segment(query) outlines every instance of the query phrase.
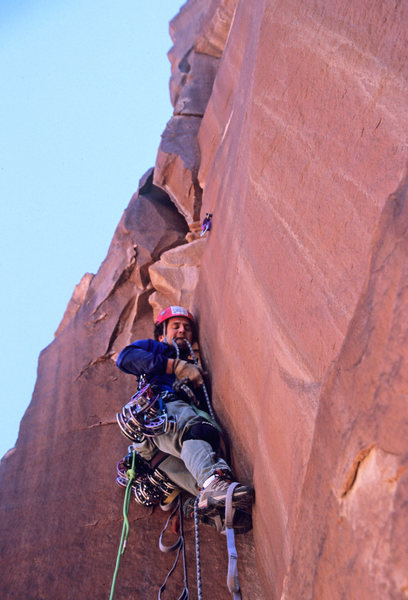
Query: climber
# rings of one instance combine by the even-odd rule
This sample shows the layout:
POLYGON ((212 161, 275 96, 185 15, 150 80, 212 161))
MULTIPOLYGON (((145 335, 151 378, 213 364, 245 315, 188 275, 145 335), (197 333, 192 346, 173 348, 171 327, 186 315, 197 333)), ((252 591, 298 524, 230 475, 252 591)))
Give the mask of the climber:
MULTIPOLYGON (((144 375, 155 391, 159 392, 165 403, 166 416, 173 425, 169 431, 146 437, 142 432, 134 437, 133 448, 148 462, 160 451, 177 458, 185 467, 186 485, 180 485, 190 492, 194 491, 199 496, 198 507, 201 514, 224 508, 227 491, 233 479, 231 469, 224 459, 218 455, 219 433, 210 416, 194 408, 185 396, 181 398, 176 385, 187 381, 197 391, 203 384, 203 375, 200 367, 195 364, 191 356, 192 344, 196 337, 196 330, 193 316, 184 307, 170 306, 160 313, 155 323, 154 339, 139 340, 125 347, 120 353, 117 360, 117 366, 126 373, 140 377, 144 375)), ((251 505, 253 498, 253 489, 238 483, 233 494, 232 503, 235 508, 244 508, 251 505)))

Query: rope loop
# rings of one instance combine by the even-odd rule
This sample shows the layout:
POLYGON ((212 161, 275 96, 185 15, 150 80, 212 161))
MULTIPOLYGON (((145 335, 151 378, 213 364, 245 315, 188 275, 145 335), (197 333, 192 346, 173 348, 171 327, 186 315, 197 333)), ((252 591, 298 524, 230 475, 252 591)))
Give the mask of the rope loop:
POLYGON ((169 579, 176 568, 181 553, 183 564, 183 569, 184 573, 183 580, 184 586, 182 591, 177 600, 189 600, 187 565, 185 547, 183 522, 182 499, 180 494, 177 500, 177 504, 168 519, 165 526, 160 535, 159 543, 159 547, 162 552, 170 552, 174 550, 177 550, 176 556, 172 566, 159 590, 158 600, 162 600, 162 595, 164 592, 169 579), (177 511, 179 512, 179 536, 177 540, 173 545, 169 546, 163 544, 163 536, 170 522, 172 517, 176 515, 177 511))

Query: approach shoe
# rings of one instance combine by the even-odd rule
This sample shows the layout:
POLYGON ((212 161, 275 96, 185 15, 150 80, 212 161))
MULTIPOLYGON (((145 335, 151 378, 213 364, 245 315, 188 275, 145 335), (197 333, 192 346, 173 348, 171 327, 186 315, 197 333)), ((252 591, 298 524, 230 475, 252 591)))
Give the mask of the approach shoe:
MULTIPOLYGON (((198 519, 200 523, 215 528, 218 532, 223 533, 225 532, 225 511, 223 507, 211 507, 206 510, 198 510, 198 519)), ((236 509, 234 513, 233 522, 233 529, 237 535, 246 533, 252 529, 252 517, 250 513, 240 509, 236 509)), ((194 519, 194 505, 196 499, 190 497, 185 502, 183 508, 184 516, 189 519, 194 519)))
MULTIPOLYGON (((233 482, 229 476, 224 475, 214 474, 205 482, 203 487, 199 493, 198 510, 205 510, 212 506, 215 507, 225 507, 225 502, 228 489, 233 482)), ((254 490, 250 487, 239 484, 234 489, 232 500, 232 508, 245 509, 252 505, 254 498, 254 490)))

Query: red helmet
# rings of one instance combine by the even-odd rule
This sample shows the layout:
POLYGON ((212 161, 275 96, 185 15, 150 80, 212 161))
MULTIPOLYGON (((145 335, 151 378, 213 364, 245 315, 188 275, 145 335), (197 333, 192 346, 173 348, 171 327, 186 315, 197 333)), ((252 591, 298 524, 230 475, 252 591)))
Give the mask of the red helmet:
POLYGON ((180 306, 170 306, 160 312, 156 320, 155 325, 158 325, 164 322, 173 317, 182 316, 188 318, 194 326, 194 319, 191 313, 186 309, 180 306))

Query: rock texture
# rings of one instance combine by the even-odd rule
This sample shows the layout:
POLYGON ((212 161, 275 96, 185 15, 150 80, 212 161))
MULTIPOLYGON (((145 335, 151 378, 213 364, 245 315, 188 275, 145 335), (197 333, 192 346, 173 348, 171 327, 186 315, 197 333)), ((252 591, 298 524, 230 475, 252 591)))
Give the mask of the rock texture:
POLYGON ((170 25, 170 30, 174 44, 169 54, 172 65, 172 75, 170 83, 170 92, 175 114, 167 125, 162 137, 155 166, 154 183, 166 190, 175 204, 192 228, 199 218, 201 205, 202 191, 197 178, 200 161, 200 154, 197 137, 203 115, 210 97, 219 62, 229 31, 237 0, 212 0, 211 2, 191 1, 186 3, 170 25))
MULTIPOLYGON (((296 544, 300 547, 313 533, 315 521, 308 519, 302 490, 307 468, 314 469, 316 487, 323 477, 333 477, 334 464, 313 462, 312 444, 319 446, 321 455, 327 453, 335 421, 329 421, 325 439, 315 431, 321 387, 341 350, 363 293, 377 225, 388 198, 399 186, 407 159, 406 144, 406 124, 407 68, 403 55, 408 33, 406 4, 387 2, 375 7, 372 3, 269 2, 239 3, 199 134, 201 157, 199 181, 204 191, 202 214, 213 212, 213 225, 203 257, 196 306, 202 324, 212 321, 214 313, 222 318, 222 327, 201 328, 201 341, 212 377, 216 406, 238 450, 236 466, 242 478, 253 475, 257 494, 255 532, 258 564, 268 598, 282 598, 284 577, 295 580, 299 564, 290 570, 296 544), (303 525, 297 542, 294 537, 298 524, 303 525), (239 418, 248 405, 245 420, 239 418), (248 450, 243 460, 242 449, 248 450)), ((326 588, 315 587, 308 596, 300 584, 285 598, 342 598, 342 572, 336 569, 345 552, 332 543, 325 557, 332 565, 326 588)), ((399 598, 396 592, 364 591, 366 580, 374 577, 379 562, 370 562, 366 552, 364 583, 357 594, 362 577, 351 572, 355 587, 346 598, 399 598)), ((301 569, 313 578, 319 553, 311 557, 305 551, 301 569)), ((393 571, 392 561, 376 536, 382 571, 393 571)), ((365 542, 351 536, 348 542, 361 557, 365 542)), ((406 409, 399 405, 400 418, 406 419, 406 409)), ((375 435, 370 442, 385 450, 375 435)))
POLYGON ((56 331, 55 336, 59 335, 65 327, 73 318, 81 306, 84 300, 90 284, 94 276, 94 275, 90 273, 86 273, 82 278, 75 288, 72 296, 65 311, 63 318, 56 331))
MULTIPOLYGON (((133 391, 133 381, 114 367, 114 356, 129 340, 150 335, 152 316, 168 303, 186 304, 199 318, 201 351, 211 377, 213 405, 230 441, 233 465, 239 480, 255 483, 254 531, 238 540, 243 597, 252 600, 402 600, 408 597, 407 512, 407 379, 406 374, 408 209, 407 186, 407 79, 408 6, 403 2, 300 1, 188 0, 170 25, 172 37, 170 93, 175 112, 164 131, 155 167, 144 176, 117 229, 106 258, 96 276, 87 274, 77 287, 53 343, 41 353, 34 397, 23 419, 17 446, 4 457, 0 469, 1 545, 5 567, 0 586, 2 597, 53 600, 71 597, 107 598, 120 534, 122 491, 113 484, 115 464, 127 449, 113 416, 133 391), (199 239, 199 223, 207 211, 213 214, 212 230, 199 239)), ((161 582, 172 558, 158 552, 155 544, 165 518, 132 505, 132 532, 121 569, 116 599, 150 598, 161 582)), ((205 597, 227 600, 225 539, 210 530, 201 531, 205 597)), ((194 573, 192 525, 186 524, 189 568, 194 573)), ((179 596, 173 587, 167 597, 179 596)))
POLYGON ((407 524, 406 500, 408 491, 407 410, 407 360, 405 349, 408 333, 406 316, 408 309, 408 179, 404 178, 399 189, 387 200, 374 239, 367 282, 349 326, 343 347, 331 369, 322 391, 316 423, 311 454, 302 495, 301 513, 294 541, 294 557, 286 581, 284 598, 399 598, 408 597, 408 550, 404 540, 407 524))
POLYGON ((171 304, 175 305, 190 306, 192 302, 192 297, 198 282, 202 252, 203 252, 206 240, 202 239, 198 239, 188 244, 172 249, 162 255, 160 261, 155 262, 149 269, 149 273, 152 284, 156 291, 154 295, 150 298, 150 302, 153 306, 158 294, 162 297, 159 304, 160 308, 171 304))

